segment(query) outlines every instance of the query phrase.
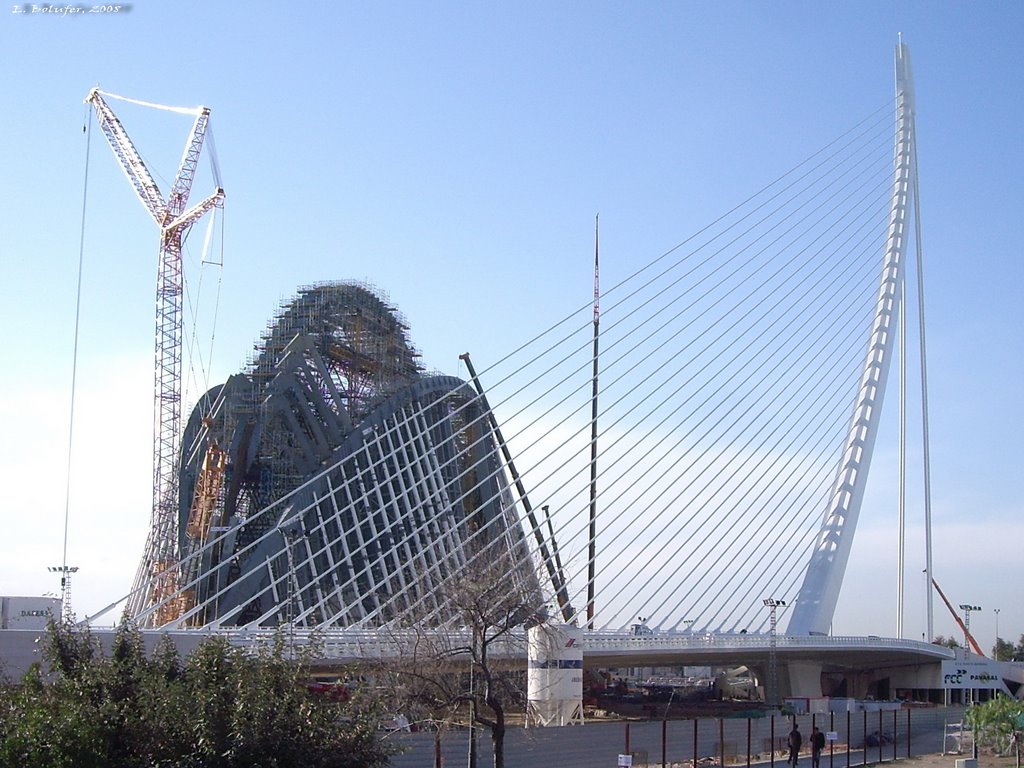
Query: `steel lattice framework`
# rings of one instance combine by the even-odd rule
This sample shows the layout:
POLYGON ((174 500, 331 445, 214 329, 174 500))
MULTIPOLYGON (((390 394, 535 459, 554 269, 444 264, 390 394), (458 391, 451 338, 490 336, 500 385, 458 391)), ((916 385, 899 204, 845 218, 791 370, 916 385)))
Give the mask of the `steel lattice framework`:
POLYGON ((423 374, 400 315, 367 286, 342 281, 303 288, 270 325, 249 369, 211 391, 196 408, 185 431, 180 480, 179 527, 184 556, 174 576, 181 589, 138 615, 146 625, 347 626, 386 624, 412 611, 432 622, 449 619, 449 608, 438 597, 438 586, 479 556, 504 565, 513 583, 541 597, 483 395, 458 378, 423 374))
POLYGON ((206 108, 172 110, 196 115, 174 182, 165 200, 152 176, 123 126, 98 89, 92 89, 86 100, 94 109, 100 126, 122 169, 145 208, 160 229, 160 248, 156 295, 154 448, 152 517, 145 550, 135 578, 129 611, 134 615, 177 589, 173 566, 179 558, 176 506, 178 498, 177 479, 179 443, 181 429, 182 309, 183 296, 182 243, 192 225, 213 208, 223 206, 224 192, 218 180, 215 191, 189 210, 187 205, 209 124, 210 110, 206 108))

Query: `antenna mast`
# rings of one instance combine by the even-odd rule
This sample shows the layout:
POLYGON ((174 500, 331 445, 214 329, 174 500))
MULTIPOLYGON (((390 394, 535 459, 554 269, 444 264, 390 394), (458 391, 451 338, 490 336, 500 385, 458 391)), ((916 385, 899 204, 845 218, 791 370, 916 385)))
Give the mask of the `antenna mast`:
MULTIPOLYGON (((122 98, 93 89, 85 99, 95 111, 99 124, 121 167, 143 205, 161 231, 156 299, 154 438, 152 517, 144 553, 137 572, 128 606, 129 615, 136 616, 145 608, 177 590, 177 562, 179 557, 177 477, 181 414, 181 372, 183 280, 181 254, 183 240, 193 224, 211 209, 223 206, 224 194, 214 162, 215 191, 191 209, 186 208, 210 118, 210 110, 205 107, 190 109, 169 108, 142 102, 137 103, 195 116, 195 121, 173 184, 166 201, 126 131, 103 97, 122 98)), ((160 615, 157 624, 174 617, 160 615)), ((170 606, 165 613, 175 612, 177 606, 170 606)))
POLYGON ((589 535, 588 560, 587 615, 587 624, 589 629, 594 629, 596 560, 596 542, 597 452, 598 384, 599 320, 600 312, 599 301, 600 297, 599 276, 599 213, 595 218, 594 302, 593 311, 593 355, 592 400, 590 483, 589 535))

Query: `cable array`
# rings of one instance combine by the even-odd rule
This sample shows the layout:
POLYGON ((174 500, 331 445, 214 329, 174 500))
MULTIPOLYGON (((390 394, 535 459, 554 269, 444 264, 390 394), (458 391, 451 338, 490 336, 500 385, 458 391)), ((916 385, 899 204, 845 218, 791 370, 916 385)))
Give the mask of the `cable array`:
MULTIPOLYGON (((700 632, 759 631, 767 621, 761 603, 764 595, 795 595, 823 514, 863 361, 881 265, 885 218, 893 179, 891 113, 881 108, 841 139, 607 293, 602 308, 597 619, 600 627, 625 628, 642 616, 651 628, 700 632)), ((589 540, 587 484, 589 436, 589 305, 574 316, 486 371, 491 401, 519 463, 534 504, 549 506, 574 606, 583 602, 589 540)))
MULTIPOLYGON (((218 530, 188 557, 201 561, 231 545, 237 560, 255 556, 259 564, 230 583, 222 581, 175 614, 175 621, 229 624, 372 627, 412 620, 436 623, 457 621, 435 597, 446 580, 478 563, 503 559, 531 565, 536 581, 512 567, 508 579, 571 621, 584 622, 590 545, 596 544, 595 626, 622 630, 641 618, 652 629, 701 633, 762 631, 768 620, 761 602, 766 595, 795 597, 823 517, 862 369, 879 280, 893 176, 891 105, 885 105, 838 139, 700 231, 602 294, 597 468, 596 541, 590 538, 594 322, 590 300, 532 339, 486 368, 470 382, 383 393, 377 421, 362 424, 362 444, 279 499, 218 530), (243 606, 216 613, 236 589, 273 597, 243 619, 243 606), (492 508, 497 511, 473 526, 451 510, 492 508), (507 461, 490 461, 506 445, 518 470, 513 478, 507 461), (440 554, 424 557, 422 541, 432 541, 440 554), (342 549, 357 560, 337 561, 342 549)), ((195 593, 207 575, 183 562, 181 595, 195 593)))

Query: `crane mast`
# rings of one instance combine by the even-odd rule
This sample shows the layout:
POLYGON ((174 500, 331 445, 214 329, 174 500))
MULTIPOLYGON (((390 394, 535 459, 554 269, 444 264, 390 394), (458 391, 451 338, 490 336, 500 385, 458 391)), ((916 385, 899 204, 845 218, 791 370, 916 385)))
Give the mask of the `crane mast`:
MULTIPOLYGON (((195 121, 166 201, 123 126, 98 89, 93 89, 85 99, 95 111, 99 124, 121 167, 143 205, 159 228, 160 238, 156 298, 153 484, 151 523, 143 555, 136 573, 128 606, 129 614, 133 616, 177 591, 180 554, 178 524, 178 468, 181 427, 181 404, 183 313, 183 276, 181 255, 183 241, 192 225, 213 208, 223 206, 224 192, 217 177, 215 191, 191 208, 187 207, 201 152, 208 130, 210 110, 205 107, 189 110, 173 109, 195 115, 195 121)), ((168 604, 153 621, 158 624, 171 619, 183 606, 168 604)))

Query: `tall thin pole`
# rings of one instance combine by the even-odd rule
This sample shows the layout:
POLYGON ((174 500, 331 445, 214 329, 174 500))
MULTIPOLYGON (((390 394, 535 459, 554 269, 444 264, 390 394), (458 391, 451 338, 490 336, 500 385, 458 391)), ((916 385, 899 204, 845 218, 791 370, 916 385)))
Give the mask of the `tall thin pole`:
POLYGON ((599 274, 599 213, 595 218, 594 300, 593 311, 593 351, 591 445, 588 571, 587 617, 588 628, 594 629, 595 597, 596 544, 597 486, 597 448, 598 430, 597 423, 598 415, 599 335, 600 297, 599 274))
MULTIPOLYGON (((906 386, 907 382, 907 327, 909 320, 906 301, 906 275, 905 269, 900 279, 899 320, 899 349, 900 365, 899 388, 899 461, 898 502, 897 593, 896 637, 902 640, 905 596, 904 591, 906 502, 907 420, 906 386)), ((905 88, 911 88, 909 65, 903 70, 905 88)), ((913 115, 911 106, 909 124, 913 153, 913 115)), ((896 72, 896 87, 898 92, 900 86, 900 74, 896 72)), ((899 39, 900 54, 904 53, 902 47, 902 35, 899 39)), ((914 168, 911 160, 910 174, 913 179, 914 168)))
MULTIPOLYGON (((932 576, 932 546, 929 419, 927 371, 925 308, 923 265, 923 246, 920 219, 920 205, 918 169, 916 145, 916 129, 912 121, 911 128, 915 133, 911 154, 916 267, 918 306, 919 346, 922 413, 923 469, 923 493, 925 524, 926 567, 930 583, 932 576)), ((927 636, 929 640, 934 639, 932 590, 928 589, 926 597, 927 627, 927 636)))
POLYGON ((477 702, 476 698, 474 674, 475 662, 471 660, 470 666, 469 727, 469 738, 467 760, 467 768, 477 768, 478 764, 478 748, 476 722, 476 706, 477 702))
POLYGON ((62 608, 61 619, 66 623, 71 623, 74 615, 71 603, 71 574, 78 571, 78 567, 68 567, 68 547, 72 464, 76 393, 77 369, 83 272, 89 167, 91 140, 91 124, 87 114, 82 130, 86 135, 86 143, 79 253, 76 295, 70 397, 69 407, 67 456, 65 483, 63 541, 61 565, 57 568, 49 567, 50 572, 61 572, 61 592, 62 608))
POLYGON ((500 449, 519 495, 530 526, 537 542, 540 555, 550 577, 564 621, 568 622, 574 613, 568 598, 567 588, 560 572, 556 567, 554 557, 549 551, 542 530, 528 498, 527 493, 496 419, 488 403, 483 389, 471 360, 469 353, 464 353, 459 357, 466 365, 470 379, 480 399, 480 404, 500 449))
POLYGON ((777 645, 777 609, 774 604, 770 608, 769 662, 769 688, 768 705, 775 707, 778 703, 777 697, 778 685, 777 658, 776 643, 777 645))
POLYGON ((904 577, 906 498, 907 426, 906 388, 907 372, 907 343, 906 281, 905 276, 900 283, 899 353, 900 359, 899 404, 899 463, 897 573, 897 600, 896 637, 902 639, 903 635, 904 600, 904 577))

